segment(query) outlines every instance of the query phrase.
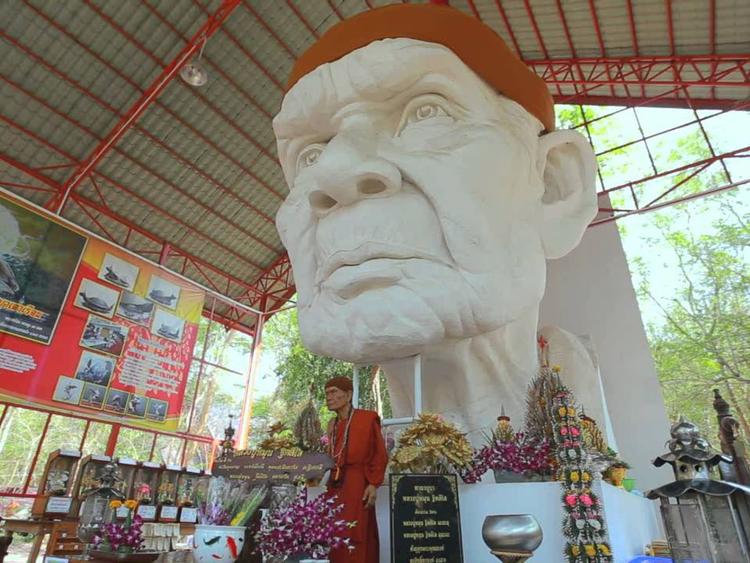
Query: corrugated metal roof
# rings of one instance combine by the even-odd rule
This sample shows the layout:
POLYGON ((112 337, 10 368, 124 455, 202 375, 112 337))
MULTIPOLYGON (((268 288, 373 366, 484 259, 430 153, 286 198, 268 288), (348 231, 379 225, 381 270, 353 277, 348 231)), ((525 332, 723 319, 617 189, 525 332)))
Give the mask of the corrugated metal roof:
MULTIPOLYGON (((261 282, 265 291, 284 293, 288 273, 267 272, 284 253, 272 220, 287 190, 276 158, 271 119, 280 106, 284 84, 295 58, 330 26, 361 11, 391 3, 387 0, 243 0, 206 44, 202 58, 211 79, 203 88, 194 88, 175 78, 104 156, 63 209, 64 216, 151 259, 165 241, 175 249, 167 265, 232 297, 259 304, 249 287, 261 282)), ((49 203, 51 193, 15 186, 29 183, 30 172, 63 187, 80 163, 89 157, 221 4, 220 0, 69 0, 7 0, 1 5, 2 30, 0 140, 4 152, 0 178, 10 189, 39 204, 49 203)), ((658 97, 703 100, 708 104, 747 98, 747 76, 734 60, 696 59, 681 65, 679 57, 750 54, 750 1, 550 0, 454 0, 452 5, 487 22, 545 78, 557 100, 581 102, 588 98, 613 102, 658 97), (716 81, 735 82, 735 86, 723 85, 717 97, 716 81)))

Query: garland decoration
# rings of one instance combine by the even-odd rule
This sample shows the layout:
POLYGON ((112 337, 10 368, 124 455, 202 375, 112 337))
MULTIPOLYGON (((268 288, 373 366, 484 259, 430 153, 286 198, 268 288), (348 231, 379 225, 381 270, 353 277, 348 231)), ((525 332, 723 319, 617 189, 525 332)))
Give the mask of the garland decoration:
POLYGON ((583 442, 583 433, 572 394, 560 381, 558 373, 547 366, 542 366, 539 378, 549 380, 549 385, 559 389, 552 401, 550 412, 558 464, 558 479, 563 490, 562 497, 562 505, 564 513, 562 528, 566 541, 565 555, 567 563, 610 563, 614 561, 609 541, 600 500, 593 490, 592 470, 588 467, 586 452, 583 442))
POLYGON ((459 472, 471 464, 473 456, 473 450, 464 433, 460 432, 454 425, 444 420, 440 415, 429 413, 420 413, 415 422, 400 435, 397 445, 391 459, 391 471, 395 473, 436 473, 441 474, 459 472))

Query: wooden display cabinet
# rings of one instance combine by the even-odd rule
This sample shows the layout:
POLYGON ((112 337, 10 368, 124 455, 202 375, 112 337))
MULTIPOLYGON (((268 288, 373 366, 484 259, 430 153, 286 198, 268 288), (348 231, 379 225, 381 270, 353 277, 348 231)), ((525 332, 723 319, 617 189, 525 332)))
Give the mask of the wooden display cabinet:
POLYGON ((177 503, 177 489, 180 476, 182 472, 181 466, 173 465, 165 465, 164 469, 161 473, 157 492, 157 496, 159 507, 159 513, 158 520, 161 522, 177 522, 179 509, 177 503))
POLYGON ((177 503, 180 508, 179 522, 184 523, 195 523, 197 519, 197 507, 198 503, 196 497, 198 482, 202 474, 200 469, 192 467, 185 467, 179 477, 177 489, 177 503))
POLYGON ((73 502, 72 493, 73 489, 72 485, 76 467, 81 457, 81 453, 74 450, 64 450, 58 449, 49 454, 38 489, 40 493, 35 497, 32 507, 32 516, 36 518, 49 517, 63 518, 68 516, 73 502))
POLYGON ((78 517, 87 492, 98 487, 99 487, 99 476, 103 467, 113 461, 110 456, 95 454, 91 454, 82 458, 79 464, 73 489, 73 501, 69 515, 72 517, 78 517))
POLYGON ((147 522, 156 520, 157 512, 157 501, 156 497, 159 484, 159 477, 162 470, 161 464, 153 462, 144 461, 138 463, 133 482, 133 498, 139 502, 137 513, 147 522))

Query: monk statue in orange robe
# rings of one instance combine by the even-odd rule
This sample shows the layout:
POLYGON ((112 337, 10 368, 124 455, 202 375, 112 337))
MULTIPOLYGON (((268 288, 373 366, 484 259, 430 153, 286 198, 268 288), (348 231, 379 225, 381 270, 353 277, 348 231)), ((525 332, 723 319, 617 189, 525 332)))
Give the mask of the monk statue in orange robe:
POLYGON ((379 417, 376 412, 352 408, 353 384, 349 378, 337 377, 328 381, 325 387, 326 403, 329 410, 336 412, 336 418, 331 421, 328 428, 329 452, 335 463, 328 482, 328 491, 335 495, 344 507, 341 518, 357 524, 349 531, 351 549, 341 548, 331 551, 330 563, 379 563, 379 540, 375 509, 378 487, 382 484, 387 464, 387 453, 382 435, 379 417))

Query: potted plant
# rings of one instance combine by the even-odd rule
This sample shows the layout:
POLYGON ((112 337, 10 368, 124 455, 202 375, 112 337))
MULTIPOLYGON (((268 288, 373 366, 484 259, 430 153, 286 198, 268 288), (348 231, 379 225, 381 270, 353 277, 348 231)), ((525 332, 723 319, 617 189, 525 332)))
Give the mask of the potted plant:
POLYGON ((94 548, 90 554, 96 559, 112 559, 120 561, 126 561, 130 559, 140 561, 154 561, 158 556, 159 552, 145 552, 141 551, 143 544, 142 530, 143 520, 140 516, 133 514, 138 505, 137 501, 131 499, 126 501, 114 500, 110 501, 110 507, 113 511, 113 519, 116 510, 125 509, 127 514, 122 524, 111 522, 103 525, 93 538, 94 548))
POLYGON ((268 488, 264 486, 251 488, 247 483, 234 483, 223 478, 213 477, 209 487, 206 500, 199 503, 197 514, 197 522, 193 538, 193 558, 198 563, 231 563, 237 559, 244 545, 247 524, 268 494, 268 488))
POLYGON ((284 557, 285 561, 302 563, 311 561, 326 562, 331 550, 349 545, 349 540, 346 536, 346 531, 355 524, 345 521, 338 517, 343 508, 334 495, 322 494, 311 500, 308 497, 307 489, 303 488, 291 504, 287 506, 282 506, 268 512, 261 521, 261 527, 256 536, 257 543, 265 557, 284 557))
POLYGON ((549 442, 545 439, 534 439, 523 432, 518 432, 506 437, 499 437, 493 433, 488 444, 476 451, 470 468, 462 474, 463 480, 468 483, 475 483, 480 481, 483 474, 487 471, 493 470, 496 483, 542 480, 554 473, 554 465, 549 442))

